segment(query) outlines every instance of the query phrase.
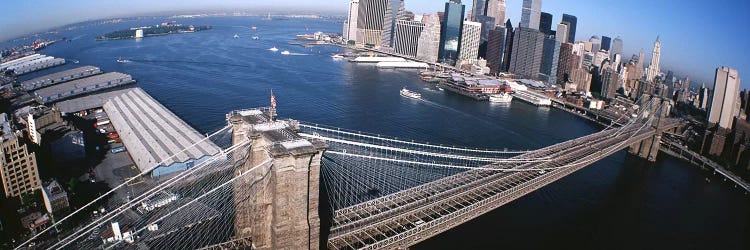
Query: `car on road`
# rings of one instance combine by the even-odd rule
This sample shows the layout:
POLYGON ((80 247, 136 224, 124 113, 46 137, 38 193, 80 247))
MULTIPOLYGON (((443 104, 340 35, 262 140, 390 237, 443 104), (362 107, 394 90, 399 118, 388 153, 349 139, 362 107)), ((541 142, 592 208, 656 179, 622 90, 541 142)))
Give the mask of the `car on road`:
POLYGON ((126 150, 125 147, 121 146, 120 147, 116 147, 111 149, 111 153, 117 153, 124 152, 126 150))

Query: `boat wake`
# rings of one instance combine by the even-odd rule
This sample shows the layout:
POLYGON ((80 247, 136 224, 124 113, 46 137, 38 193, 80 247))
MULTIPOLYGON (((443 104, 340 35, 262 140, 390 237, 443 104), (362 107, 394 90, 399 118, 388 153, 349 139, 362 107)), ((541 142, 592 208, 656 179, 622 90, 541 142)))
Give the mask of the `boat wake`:
POLYGON ((517 133, 512 130, 499 125, 497 123, 490 120, 467 113, 445 105, 441 104, 422 98, 421 100, 424 104, 440 109, 452 112, 466 117, 471 118, 486 124, 517 136, 522 137, 522 134, 517 133))

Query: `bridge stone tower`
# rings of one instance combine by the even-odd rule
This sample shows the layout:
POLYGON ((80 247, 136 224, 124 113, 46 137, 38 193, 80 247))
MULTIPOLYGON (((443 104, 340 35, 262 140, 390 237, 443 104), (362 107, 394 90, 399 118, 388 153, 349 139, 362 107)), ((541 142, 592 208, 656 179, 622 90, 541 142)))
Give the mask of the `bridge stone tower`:
POLYGON ((655 135, 652 137, 631 145, 629 149, 629 153, 636 155, 651 162, 655 162, 659 152, 660 148, 662 135, 664 131, 663 127, 665 119, 669 112, 670 104, 669 100, 663 99, 657 97, 651 97, 650 95, 642 95, 639 105, 643 109, 651 109, 649 116, 655 116, 654 119, 649 126, 653 127, 656 131, 655 135), (648 105, 653 98, 654 102, 650 105, 648 105), (658 108, 655 111, 654 108, 658 108))
POLYGON ((235 169, 235 177, 261 164, 259 168, 237 179, 232 186, 235 209, 235 239, 250 239, 254 249, 319 249, 320 221, 318 213, 319 195, 320 160, 326 144, 321 141, 303 139, 296 133, 298 124, 294 121, 277 121, 273 119, 274 109, 259 109, 234 111, 227 115, 227 120, 233 128, 233 143, 237 144, 249 140, 250 151, 244 164, 235 169))

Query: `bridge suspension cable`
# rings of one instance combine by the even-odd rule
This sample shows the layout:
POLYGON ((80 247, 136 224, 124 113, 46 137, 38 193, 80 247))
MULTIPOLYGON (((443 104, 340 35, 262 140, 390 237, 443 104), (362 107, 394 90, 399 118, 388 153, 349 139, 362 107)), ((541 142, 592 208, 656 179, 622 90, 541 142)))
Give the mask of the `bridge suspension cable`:
MULTIPOLYGON (((33 241, 37 240, 40 235, 44 235, 53 229, 61 226, 72 217, 86 213, 87 210, 92 210, 92 206, 98 203, 104 202, 103 199, 115 194, 116 192, 126 190, 131 185, 139 181, 143 177, 148 175, 155 169, 159 167, 164 163, 177 157, 181 154, 207 141, 213 142, 223 150, 231 145, 231 139, 229 136, 231 133, 231 126, 226 126, 208 135, 197 142, 189 146, 184 148, 142 172, 137 175, 125 180, 122 184, 120 184, 79 208, 68 215, 56 221, 49 227, 36 234, 23 243, 19 245, 16 249, 27 245, 33 241)), ((223 152, 218 153, 222 154, 223 152)))
POLYGON ((411 141, 395 138, 391 138, 380 135, 374 135, 361 132, 356 132, 343 129, 342 128, 328 127, 318 124, 310 124, 302 122, 299 125, 303 132, 306 132, 310 134, 319 133, 319 134, 330 133, 349 136, 353 138, 359 138, 407 145, 442 150, 475 153, 498 154, 522 154, 528 152, 527 150, 523 151, 515 150, 502 150, 484 149, 450 146, 411 141))
POLYGON ((119 205, 116 204, 108 209, 109 212, 105 214, 54 244, 51 248, 62 248, 78 240, 85 235, 90 233, 96 228, 102 227, 105 223, 118 220, 125 221, 129 221, 131 225, 140 225, 146 223, 150 218, 150 213, 145 213, 139 216, 132 214, 135 207, 154 202, 160 198, 156 195, 170 194, 174 194, 181 198, 193 196, 207 186, 213 186, 217 181, 221 181, 231 175, 233 166, 244 162, 248 154, 246 152, 249 147, 249 142, 245 141, 231 146, 223 153, 213 156, 208 160, 174 176, 145 191, 136 197, 129 200, 119 205), (203 185, 186 185, 194 182, 201 182, 203 185), (219 175, 211 176, 212 173, 224 173, 219 175))

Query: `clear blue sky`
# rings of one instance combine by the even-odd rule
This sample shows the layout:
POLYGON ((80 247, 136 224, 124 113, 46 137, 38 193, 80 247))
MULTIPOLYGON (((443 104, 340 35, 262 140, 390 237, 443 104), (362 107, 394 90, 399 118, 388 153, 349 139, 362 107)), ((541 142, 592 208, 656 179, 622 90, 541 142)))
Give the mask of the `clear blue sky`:
MULTIPOLYGON (((696 80, 712 81, 714 68, 724 65, 740 70, 740 75, 750 74, 750 49, 747 43, 750 39, 750 31, 745 15, 750 12, 750 0, 715 0, 711 1, 683 0, 632 0, 622 1, 600 0, 545 0, 542 10, 553 14, 555 23, 559 23, 563 12, 578 16, 577 40, 585 40, 593 35, 622 36, 627 57, 643 48, 649 61, 651 48, 657 35, 661 35, 662 47, 662 69, 674 69, 682 74, 687 73, 696 80)), ((304 0, 282 1, 250 0, 219 0, 215 1, 197 0, 64 0, 14 0, 4 2, 0 19, 0 41, 11 39, 28 33, 42 31, 52 27, 82 21, 102 18, 146 14, 163 11, 228 10, 280 10, 291 11, 302 10, 325 11, 343 13, 349 0, 304 0)), ((417 13, 433 13, 442 9, 444 0, 405 0, 407 9, 417 13)), ((520 19, 522 0, 507 0, 507 15, 516 25, 520 19)), ((750 88, 750 79, 742 85, 750 88)), ((472 0, 464 0, 464 4, 471 5, 472 0)))

